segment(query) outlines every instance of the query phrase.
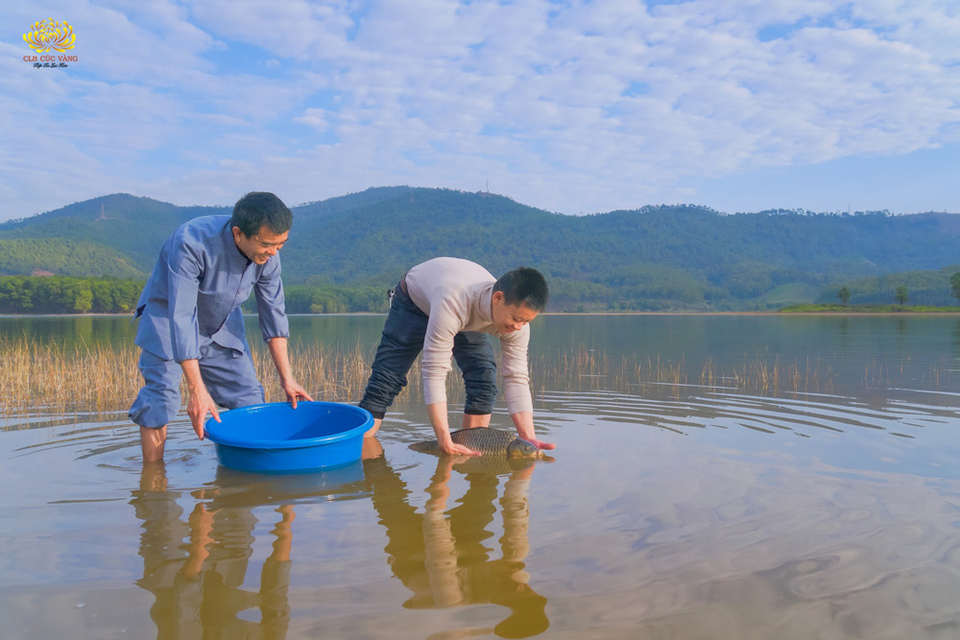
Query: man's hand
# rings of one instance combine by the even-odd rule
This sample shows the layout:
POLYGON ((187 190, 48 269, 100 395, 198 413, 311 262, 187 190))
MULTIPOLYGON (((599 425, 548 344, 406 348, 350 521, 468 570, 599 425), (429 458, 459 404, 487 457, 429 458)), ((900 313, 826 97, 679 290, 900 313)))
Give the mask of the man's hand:
POLYGON ((186 381, 189 397, 187 405, 187 411, 194 429, 200 439, 204 439, 204 422, 208 413, 212 414, 216 422, 221 422, 216 404, 210 395, 202 379, 198 360, 184 360, 181 364, 186 381))
POLYGON ((536 439, 529 439, 528 442, 529 442, 538 448, 542 450, 551 450, 556 448, 556 444, 549 443, 536 439))
POLYGON ((481 455, 481 452, 474 451, 465 446, 454 443, 451 438, 446 412, 448 407, 446 401, 427 405, 428 417, 436 435, 439 449, 445 454, 474 456, 481 455))
POLYGON ((516 427, 519 437, 529 442, 540 449, 545 450, 550 450, 555 449, 555 444, 545 442, 540 440, 535 437, 535 432, 532 412, 519 412, 511 416, 516 427))
POLYGON ((465 446, 453 442, 448 435, 446 443, 442 440, 438 440, 438 445, 443 454, 469 456, 478 456, 483 454, 477 451, 472 450, 465 446))
POLYGON ((313 402, 313 399, 294 378, 288 356, 288 339, 281 337, 276 337, 269 340, 267 344, 281 381, 281 385, 292 408, 296 410, 298 398, 313 402))
POLYGON ((293 380, 282 384, 288 402, 290 402, 292 408, 296 410, 298 399, 302 399, 308 401, 313 401, 313 399, 300 384, 293 380))
POLYGON ((221 422, 216 404, 204 386, 198 389, 191 389, 187 407, 188 416, 190 416, 192 425, 200 440, 204 440, 204 423, 208 413, 212 414, 214 418, 217 422, 221 422))

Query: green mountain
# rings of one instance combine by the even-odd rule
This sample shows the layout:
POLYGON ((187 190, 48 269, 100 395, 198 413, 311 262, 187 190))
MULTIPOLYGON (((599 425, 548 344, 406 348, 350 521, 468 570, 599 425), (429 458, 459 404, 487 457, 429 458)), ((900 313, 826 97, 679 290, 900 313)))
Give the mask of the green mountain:
MULTIPOLYGON (((496 275, 522 263, 542 270, 551 284, 553 310, 649 309, 724 310, 776 308, 790 303, 811 302, 848 282, 911 271, 936 271, 957 264, 960 215, 930 213, 898 217, 879 212, 852 215, 773 211, 729 215, 694 205, 655 206, 583 216, 560 215, 533 208, 494 194, 404 187, 384 187, 294 207, 294 227, 283 253, 285 283, 296 290, 308 310, 309 287, 337 293, 342 301, 332 305, 314 302, 313 308, 348 309, 344 290, 371 292, 393 284, 407 267, 435 256, 450 255, 476 260, 496 275)), ((146 277, 165 238, 181 223, 195 216, 230 213, 225 207, 181 207, 119 193, 71 205, 59 210, 0 225, 0 242, 10 258, 0 263, 2 274, 27 274, 40 271, 66 275, 110 275, 127 278, 131 268, 146 277), (81 249, 40 251, 48 241, 52 248, 78 242, 81 249)), ((949 286, 941 293, 949 299, 949 286)))
POLYGON ((32 274, 78 276, 106 276, 129 279, 142 277, 142 270, 135 265, 130 258, 114 248, 93 242, 59 238, 24 238, 22 239, 0 239, 0 275, 11 275, 32 274))
MULTIPOLYGON (((106 249, 125 257, 137 272, 126 277, 146 277, 152 268, 160 248, 168 236, 183 222, 198 216, 230 213, 230 209, 223 207, 180 207, 150 199, 122 194, 115 194, 73 204, 57 210, 0 225, 0 240, 11 241, 7 246, 17 247, 17 241, 36 240, 52 240, 80 242, 106 249)), ((58 275, 97 275, 110 273, 107 265, 93 266, 87 265, 78 257, 78 261, 68 261, 61 266, 54 262, 46 266, 33 267, 25 262, 19 265, 9 262, 1 264, 5 275, 29 274, 35 269, 50 271, 58 275)), ((25 247, 32 246, 24 241, 20 246, 25 247)))

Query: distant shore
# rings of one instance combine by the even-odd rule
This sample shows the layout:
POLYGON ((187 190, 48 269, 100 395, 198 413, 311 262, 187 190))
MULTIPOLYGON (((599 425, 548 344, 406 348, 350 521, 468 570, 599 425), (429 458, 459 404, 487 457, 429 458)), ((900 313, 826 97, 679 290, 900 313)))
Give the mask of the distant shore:
POLYGON ((789 315, 800 314, 845 315, 889 315, 960 314, 960 307, 946 307, 898 305, 893 304, 887 305, 850 305, 828 304, 802 304, 782 308, 777 313, 789 315))
MULTIPOLYGON (((802 308, 789 307, 777 310, 753 311, 691 311, 677 310, 655 311, 543 311, 540 316, 569 316, 573 317, 624 316, 791 316, 844 315, 859 316, 876 315, 905 316, 928 315, 960 315, 960 307, 903 307, 895 306, 889 309, 883 308, 850 306, 833 308, 820 308, 816 305, 803 305, 802 308)), ((88 313, 56 314, 0 313, 0 318, 84 318, 103 317, 132 318, 132 313, 88 313)), ((345 312, 341 313, 290 313, 287 317, 344 317, 387 316, 386 312, 345 312)), ((244 313, 244 316, 256 317, 257 313, 244 313)))

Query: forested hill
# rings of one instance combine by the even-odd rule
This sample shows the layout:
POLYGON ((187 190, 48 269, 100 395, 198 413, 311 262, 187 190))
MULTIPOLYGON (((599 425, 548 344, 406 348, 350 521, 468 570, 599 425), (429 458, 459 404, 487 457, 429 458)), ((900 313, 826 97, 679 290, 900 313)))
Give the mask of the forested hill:
MULTIPOLYGON (((57 210, 22 219, 0 224, 0 241, 7 240, 43 239, 52 243, 69 241, 88 243, 123 256, 133 265, 138 276, 145 278, 151 269, 164 240, 183 222, 198 216, 230 213, 231 209, 220 207, 180 207, 150 199, 122 194, 115 194, 73 204, 57 210)), ((124 269, 118 273, 117 265, 106 259, 92 265, 80 260, 49 266, 38 265, 32 253, 34 244, 24 242, 18 246, 13 242, 4 243, 6 256, 0 266, 3 275, 30 274, 35 270, 50 271, 58 275, 79 276, 105 275, 127 278, 130 274, 124 269)))
MULTIPOLYGON (((826 290, 846 281, 910 271, 939 270, 959 264, 960 216, 951 214, 888 215, 880 213, 846 215, 775 211, 729 215, 692 205, 656 206, 584 216, 551 214, 493 194, 403 187, 386 187, 294 207, 294 229, 282 254, 285 283, 343 287, 389 286, 411 265, 434 256, 451 255, 478 261, 496 275, 520 263, 539 268, 548 277, 553 293, 552 309, 760 309, 817 299, 826 290)), ((226 207, 182 207, 122 194, 102 197, 0 226, 0 275, 46 272, 61 275, 147 276, 163 240, 181 223, 195 216, 230 213, 226 207), (47 258, 39 246, 55 247, 47 258)))

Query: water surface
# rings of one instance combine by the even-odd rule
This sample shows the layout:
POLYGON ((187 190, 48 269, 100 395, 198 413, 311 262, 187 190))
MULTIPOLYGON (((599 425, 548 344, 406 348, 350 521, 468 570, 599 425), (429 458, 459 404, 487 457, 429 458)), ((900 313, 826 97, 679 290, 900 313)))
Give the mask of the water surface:
MULTIPOLYGON (((551 638, 951 638, 960 636, 960 398, 957 386, 960 322, 954 317, 548 316, 534 322, 534 375, 580 350, 617 365, 590 374, 586 366, 568 367, 535 382, 538 433, 558 445, 552 460, 519 467, 492 460, 455 461, 412 452, 406 446, 431 434, 420 402, 403 403, 388 418, 367 460, 331 472, 286 476, 246 474, 219 467, 212 443, 196 441, 185 418, 171 426, 165 466, 142 467, 136 429, 121 415, 99 422, 4 416, 0 465, 0 619, 1 638, 359 637, 382 638, 536 637, 551 638), (802 371, 808 390, 758 391, 736 383, 728 374, 760 365, 802 371), (646 363, 659 361, 686 375, 678 381, 644 379, 646 363), (643 365, 637 379, 622 374, 624 362, 643 365), (711 385, 700 384, 705 363, 718 374, 711 385)), ((295 340, 322 340, 348 348, 373 348, 383 317, 294 317, 295 340)), ((27 323, 47 339, 120 340, 131 334, 117 317, 27 323)), ((5 335, 23 333, 26 319, 4 318, 0 328, 5 335)), ((511 427, 501 401, 492 422, 511 427)))

